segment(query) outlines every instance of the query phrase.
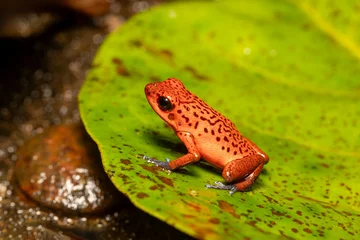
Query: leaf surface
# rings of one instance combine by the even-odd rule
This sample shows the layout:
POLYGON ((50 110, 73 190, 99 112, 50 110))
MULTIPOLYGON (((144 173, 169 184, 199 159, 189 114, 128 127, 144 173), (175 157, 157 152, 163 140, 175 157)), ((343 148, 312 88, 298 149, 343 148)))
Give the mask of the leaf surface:
POLYGON ((253 1, 225 1, 181 2, 165 4, 133 17, 105 40, 97 55, 79 96, 81 115, 87 130, 99 146, 105 170, 117 188, 129 197, 136 206, 194 237, 209 239, 281 238, 312 239, 323 237, 327 239, 351 239, 360 234, 360 126, 360 52, 359 35, 360 19, 353 6, 344 7, 341 1, 283 1, 257 0, 253 1), (169 77, 180 78, 188 89, 234 122, 242 134, 249 138, 269 155, 270 159, 251 191, 230 196, 227 191, 205 189, 204 185, 222 180, 221 173, 205 163, 189 165, 182 171, 168 173, 141 160, 144 154, 158 159, 177 158, 185 154, 186 149, 176 136, 150 107, 144 95, 144 86, 150 82, 163 80, 169 77))

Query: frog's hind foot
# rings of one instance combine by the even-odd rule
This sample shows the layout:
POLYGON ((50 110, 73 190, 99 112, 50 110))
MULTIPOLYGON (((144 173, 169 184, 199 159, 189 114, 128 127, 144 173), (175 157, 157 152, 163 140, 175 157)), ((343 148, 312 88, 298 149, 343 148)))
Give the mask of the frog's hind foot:
POLYGON ((162 161, 152 158, 149 157, 144 155, 143 158, 145 160, 150 163, 155 164, 157 166, 169 171, 171 171, 171 169, 169 165, 170 159, 166 158, 166 162, 162 161))
POLYGON ((215 184, 214 185, 206 184, 205 186, 206 188, 210 188, 224 190, 230 190, 229 193, 231 195, 238 191, 238 189, 235 184, 229 184, 227 185, 222 183, 222 182, 217 181, 213 183, 215 184))

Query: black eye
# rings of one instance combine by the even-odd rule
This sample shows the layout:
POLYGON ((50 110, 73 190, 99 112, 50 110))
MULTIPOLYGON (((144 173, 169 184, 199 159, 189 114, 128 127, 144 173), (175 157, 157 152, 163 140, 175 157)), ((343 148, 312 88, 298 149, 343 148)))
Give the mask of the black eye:
POLYGON ((158 104, 160 109, 164 111, 169 111, 173 109, 174 108, 171 102, 167 97, 162 96, 158 98, 158 104))

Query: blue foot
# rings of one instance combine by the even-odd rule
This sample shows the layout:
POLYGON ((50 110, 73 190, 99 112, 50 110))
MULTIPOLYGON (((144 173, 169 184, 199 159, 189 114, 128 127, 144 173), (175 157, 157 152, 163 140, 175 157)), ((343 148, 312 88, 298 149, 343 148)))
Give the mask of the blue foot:
POLYGON ((230 190, 229 193, 231 195, 238 191, 237 187, 233 184, 226 185, 221 182, 216 181, 215 183, 214 181, 214 185, 206 184, 205 186, 206 188, 210 188, 224 190, 230 190))
POLYGON ((151 158, 147 156, 143 156, 143 159, 150 163, 155 164, 157 166, 169 171, 171 171, 169 164, 170 160, 171 159, 166 158, 166 162, 161 161, 156 159, 151 158))

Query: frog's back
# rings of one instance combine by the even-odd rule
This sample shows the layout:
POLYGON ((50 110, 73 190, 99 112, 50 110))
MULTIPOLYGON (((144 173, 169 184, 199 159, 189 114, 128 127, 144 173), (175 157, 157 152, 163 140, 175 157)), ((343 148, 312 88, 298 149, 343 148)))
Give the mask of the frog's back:
POLYGON ((193 96, 191 100, 187 97, 187 102, 179 102, 180 106, 182 106, 181 113, 183 119, 188 120, 189 124, 184 127, 184 131, 190 132, 193 136, 203 159, 208 161, 217 167, 221 168, 229 162, 235 159, 239 159, 250 155, 257 154, 260 149, 254 144, 246 138, 242 136, 235 126, 233 122, 208 105, 196 96, 192 94, 193 96))

